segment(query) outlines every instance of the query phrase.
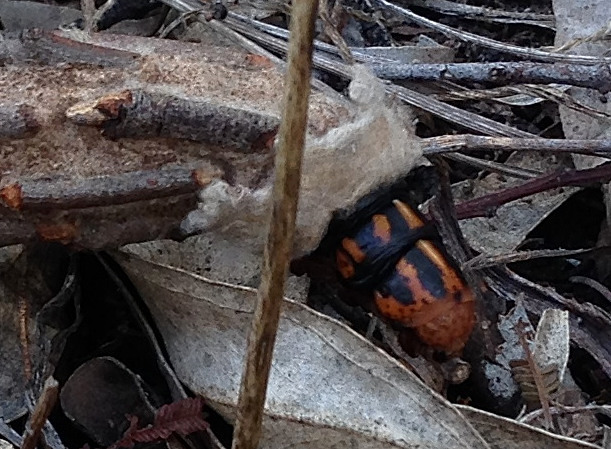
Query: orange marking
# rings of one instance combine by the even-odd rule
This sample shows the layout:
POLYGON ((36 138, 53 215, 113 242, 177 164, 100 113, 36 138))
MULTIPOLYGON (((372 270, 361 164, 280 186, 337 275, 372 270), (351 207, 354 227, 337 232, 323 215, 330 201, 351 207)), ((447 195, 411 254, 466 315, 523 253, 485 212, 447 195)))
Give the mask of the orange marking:
MULTIPOLYGON (((382 296, 378 291, 374 292, 374 301, 379 313, 382 317, 399 323, 407 327, 413 328, 421 341, 431 347, 452 354, 460 352, 466 343, 475 324, 474 299, 472 292, 460 275, 454 268, 450 266, 445 258, 437 260, 442 266, 442 278, 447 295, 443 298, 437 298, 424 288, 419 278, 418 268, 402 259, 397 263, 396 270, 408 285, 414 302, 408 305, 400 303, 394 296, 382 296), (454 296, 458 291, 459 297, 454 296)), ((431 245, 435 252, 435 256, 441 256, 439 249, 433 246, 432 242, 421 241, 431 245)))
POLYGON ((344 238, 342 241, 342 246, 345 251, 351 256, 356 263, 360 263, 364 262, 366 258, 366 254, 362 251, 356 241, 352 239, 348 238, 344 238))
POLYGON ((391 239, 391 226, 388 220, 388 218, 384 215, 377 214, 372 217, 373 225, 373 232, 374 236, 378 238, 385 244, 389 243, 391 239))
MULTIPOLYGON (((434 265, 440 270, 445 290, 449 292, 454 292, 469 289, 461 275, 449 262, 448 257, 436 244, 431 241, 425 240, 419 240, 416 244, 417 248, 421 250, 434 265)), ((469 295, 469 300, 473 300, 473 296, 469 295)))
POLYGON ((338 270, 344 279, 348 279, 355 275, 355 269, 349 256, 342 250, 338 250, 336 253, 336 262, 338 270))
POLYGON ((415 229, 420 228, 424 226, 424 222, 418 213, 415 212, 411 207, 404 203, 398 200, 393 200, 393 203, 396 208, 401 214, 411 229, 415 229))

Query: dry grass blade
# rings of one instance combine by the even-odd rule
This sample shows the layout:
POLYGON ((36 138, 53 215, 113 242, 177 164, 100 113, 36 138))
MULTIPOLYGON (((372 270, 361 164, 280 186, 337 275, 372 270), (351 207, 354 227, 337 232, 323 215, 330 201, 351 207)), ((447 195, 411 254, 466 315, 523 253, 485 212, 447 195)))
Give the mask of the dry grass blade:
POLYGON ((461 31, 418 15, 407 9, 398 6, 385 0, 375 0, 376 5, 393 13, 397 16, 448 36, 467 42, 490 48, 498 51, 545 62, 571 62, 587 64, 595 64, 603 62, 608 62, 611 58, 603 58, 591 56, 573 55, 568 55, 560 53, 549 52, 535 49, 506 44, 492 39, 476 35, 472 33, 461 31))
POLYGON ((275 180, 273 193, 271 221, 263 262, 262 279, 257 298, 251 331, 249 335, 245 367, 243 372, 238 405, 238 414, 233 449, 248 449, 257 447, 260 439, 263 411, 275 339, 277 331, 285 279, 291 254, 299 190, 303 149, 305 139, 312 56, 314 24, 318 0, 303 0, 294 4, 292 8, 291 33, 283 110, 276 156, 275 180))
POLYGON ((554 16, 550 14, 541 14, 525 11, 526 12, 498 10, 485 7, 470 5, 452 1, 444 0, 416 0, 412 4, 445 14, 460 16, 475 20, 508 23, 520 23, 552 28, 554 23, 554 16))
POLYGON ((28 422, 24 434, 21 449, 33 449, 37 446, 43 427, 56 403, 58 396, 59 388, 59 384, 53 377, 49 377, 45 382, 41 393, 28 422))
POLYGON ((582 38, 577 38, 567 42, 554 50, 558 52, 562 52, 571 49, 576 46, 586 43, 597 42, 607 40, 611 38, 611 22, 610 20, 606 27, 601 28, 596 32, 582 38))
MULTIPOLYGON (((463 266, 464 269, 480 270, 489 267, 542 258, 547 258, 577 256, 582 256, 586 254, 591 254, 599 252, 609 251, 611 248, 607 247, 599 247, 595 248, 568 250, 561 249, 557 250, 552 249, 519 251, 505 254, 494 255, 480 254, 467 261, 463 266)), ((583 279, 582 277, 576 276, 569 279, 573 282, 579 282, 572 279, 576 278, 583 279)))
MULTIPOLYGON (((566 414, 577 414, 591 411, 592 412, 603 414, 611 418, 611 405, 607 405, 589 404, 591 405, 579 406, 570 406, 558 405, 550 408, 550 412, 555 415, 566 414)), ((529 423, 538 418, 543 412, 540 408, 531 412, 523 416, 519 421, 525 423, 529 423)))
POLYGON ((520 179, 533 179, 544 174, 539 171, 517 167, 505 163, 501 163, 478 158, 460 153, 451 153, 446 155, 447 158, 473 166, 483 170, 489 171, 520 179))

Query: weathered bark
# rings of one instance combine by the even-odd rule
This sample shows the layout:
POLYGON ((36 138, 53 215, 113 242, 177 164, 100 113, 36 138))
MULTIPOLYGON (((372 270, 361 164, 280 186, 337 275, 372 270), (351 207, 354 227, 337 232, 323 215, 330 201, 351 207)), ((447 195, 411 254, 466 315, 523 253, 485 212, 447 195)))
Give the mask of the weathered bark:
MULTIPOLYGON (((85 248, 99 248, 171 236, 180 238, 179 225, 190 211, 197 208, 197 192, 215 179, 235 187, 255 189, 268 184, 272 172, 273 142, 279 123, 279 109, 283 86, 283 74, 267 59, 231 49, 206 47, 182 42, 108 35, 82 36, 58 32, 26 31, 19 34, 6 33, 0 41, 0 60, 4 66, 0 81, 0 146, 3 158, 3 175, 0 187, 0 246, 39 239, 59 241, 85 248)), ((315 138, 323 136, 353 115, 345 101, 316 92, 312 97, 308 135, 315 138)))

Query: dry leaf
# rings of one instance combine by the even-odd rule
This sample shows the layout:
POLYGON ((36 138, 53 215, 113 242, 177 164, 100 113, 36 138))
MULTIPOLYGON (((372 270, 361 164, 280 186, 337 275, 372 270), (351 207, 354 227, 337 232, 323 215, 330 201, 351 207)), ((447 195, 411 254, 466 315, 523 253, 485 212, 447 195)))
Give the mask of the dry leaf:
MULTIPOLYGON (((401 365, 358 335, 336 321, 318 313, 299 303, 287 299, 283 305, 283 312, 276 344, 265 412, 262 447, 320 447, 323 440, 325 447, 420 447, 424 448, 455 447, 486 447, 485 443, 446 400, 431 391, 401 365)), ((246 342, 246 335, 252 318, 255 290, 197 276, 184 271, 146 261, 132 253, 122 252, 117 257, 149 307, 165 342, 171 360, 180 379, 228 419, 233 422, 246 342)), ((132 247, 132 251, 146 252, 141 248, 132 247)))
POLYGON ((538 449, 546 448, 565 449, 600 449, 599 446, 574 439, 557 435, 531 426, 519 423, 512 419, 499 416, 467 406, 457 405, 458 409, 462 412, 494 449, 538 449))

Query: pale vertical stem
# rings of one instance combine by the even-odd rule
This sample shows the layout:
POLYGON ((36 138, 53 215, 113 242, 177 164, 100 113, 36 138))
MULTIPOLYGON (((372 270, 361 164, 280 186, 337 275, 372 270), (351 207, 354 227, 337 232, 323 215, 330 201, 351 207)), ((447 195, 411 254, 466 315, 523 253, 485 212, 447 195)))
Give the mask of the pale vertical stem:
POLYGON ((271 219, 267 243, 265 247, 261 284, 259 288, 248 345, 239 398, 237 418, 232 449, 253 449, 257 447, 261 436, 261 425, 274 344, 278 325, 286 275, 292 248, 300 181, 303 148, 306 132, 308 101, 310 86, 313 33, 318 0, 299 0, 292 3, 288 61, 282 119, 279 134, 275 165, 275 180, 273 192, 271 219))

